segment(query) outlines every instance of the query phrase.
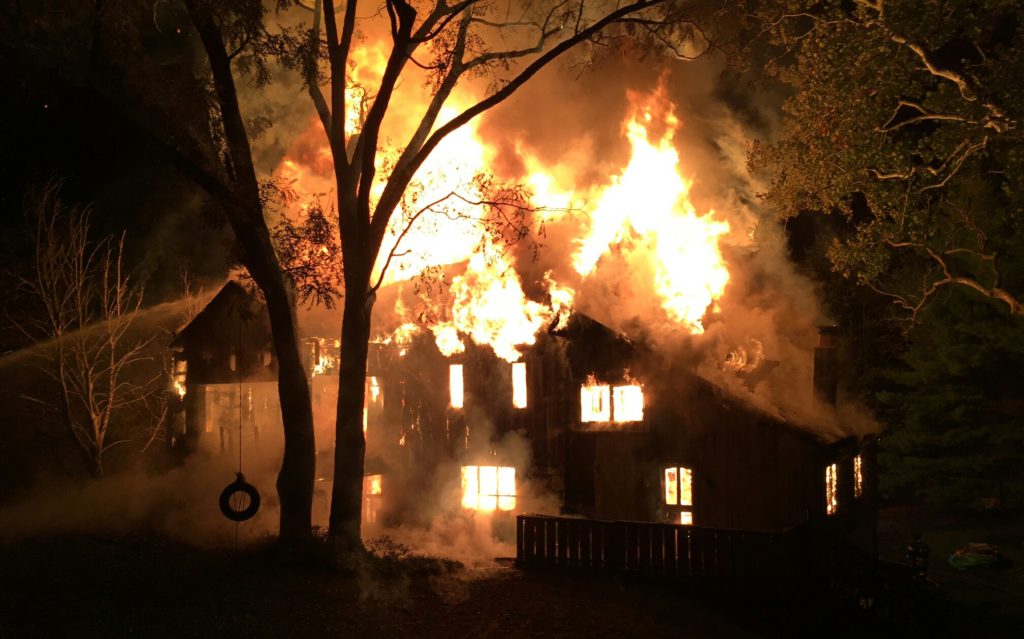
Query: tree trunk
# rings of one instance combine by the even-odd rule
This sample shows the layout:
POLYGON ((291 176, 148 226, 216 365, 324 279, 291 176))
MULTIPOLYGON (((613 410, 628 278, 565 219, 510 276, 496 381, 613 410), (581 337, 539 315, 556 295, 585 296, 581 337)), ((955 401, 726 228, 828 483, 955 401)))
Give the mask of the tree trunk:
POLYGON ((311 537, 312 490, 315 478, 315 446, 309 386, 305 369, 299 355, 295 317, 291 301, 283 284, 278 277, 262 288, 266 301, 278 363, 278 386, 284 433, 284 453, 276 484, 276 488, 280 499, 280 539, 284 542, 304 541, 311 537))
POLYGON ((309 384, 299 351, 293 300, 282 277, 266 226, 262 222, 262 211, 258 209, 251 216, 260 222, 253 222, 235 210, 228 217, 242 250, 242 260, 264 295, 270 322, 274 347, 278 360, 278 387, 284 434, 284 454, 276 485, 280 503, 280 540, 286 543, 307 541, 311 536, 311 517, 313 486, 315 478, 315 447, 312 410, 309 384))
POLYGON ((334 481, 329 526, 329 537, 336 548, 342 551, 361 550, 361 525, 365 444, 363 429, 363 408, 372 301, 366 294, 349 294, 350 291, 368 291, 369 272, 364 275, 346 272, 346 289, 341 338, 341 361, 336 429, 334 481))

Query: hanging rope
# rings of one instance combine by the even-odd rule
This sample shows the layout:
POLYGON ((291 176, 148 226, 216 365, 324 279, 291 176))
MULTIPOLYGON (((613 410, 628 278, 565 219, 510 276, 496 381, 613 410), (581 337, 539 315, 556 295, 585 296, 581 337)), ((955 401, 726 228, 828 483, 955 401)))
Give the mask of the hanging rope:
POLYGON ((242 392, 243 388, 240 355, 241 354, 242 318, 241 308, 239 307, 236 340, 236 349, 234 355, 235 369, 237 373, 238 417, 238 470, 236 474, 236 480, 223 489, 218 503, 222 514, 228 519, 236 522, 236 544, 238 539, 238 530, 237 523, 248 520, 254 516, 260 507, 260 495, 256 488, 246 481, 242 471, 243 465, 243 429, 242 392))

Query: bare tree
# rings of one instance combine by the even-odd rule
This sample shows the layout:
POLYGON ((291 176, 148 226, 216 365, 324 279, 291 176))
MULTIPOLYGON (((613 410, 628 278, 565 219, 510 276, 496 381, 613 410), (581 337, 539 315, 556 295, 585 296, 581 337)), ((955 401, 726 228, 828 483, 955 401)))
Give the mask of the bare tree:
MULTIPOLYGON (((567 0, 543 3, 510 1, 452 0, 413 3, 406 0, 385 0, 377 15, 385 15, 392 45, 381 80, 371 93, 363 92, 357 131, 345 130, 352 97, 347 76, 360 9, 366 14, 368 2, 315 0, 304 66, 308 91, 319 116, 333 155, 344 290, 339 399, 336 426, 335 465, 329 535, 339 548, 361 548, 360 534, 365 445, 361 422, 372 307, 384 273, 373 280, 374 270, 386 233, 421 165, 447 136, 481 114, 503 102, 546 66, 583 45, 607 45, 617 40, 643 41, 685 58, 677 46, 688 40, 699 40, 704 51, 711 47, 693 23, 693 6, 666 0, 638 0, 623 3, 588 0, 567 0), (378 174, 382 125, 407 69, 426 70, 433 94, 420 111, 421 117, 385 175, 378 174), (463 80, 488 76, 492 85, 486 96, 446 122, 437 121, 447 100, 463 80)), ((416 213, 405 220, 406 225, 416 222, 416 213)))
POLYGON ((239 258, 261 290, 267 306, 278 363, 278 382, 286 445, 276 487, 281 501, 281 540, 309 539, 315 455, 309 385, 298 349, 293 280, 276 253, 264 215, 270 194, 253 161, 252 142, 270 122, 265 118, 244 116, 236 83, 248 80, 258 88, 272 81, 269 62, 276 61, 302 70, 334 156, 344 299, 341 367, 330 534, 340 549, 361 549, 360 522, 365 445, 361 425, 370 319, 377 283, 369 282, 390 221, 420 166, 446 136, 509 97, 542 69, 578 47, 634 43, 664 48, 671 57, 692 58, 679 43, 691 40, 708 49, 709 41, 694 24, 695 17, 717 10, 721 3, 672 0, 556 0, 552 2, 493 0, 405 0, 346 1, 341 9, 334 1, 192 0, 148 6, 125 0, 63 2, 57 11, 47 3, 26 3, 0 13, 0 52, 33 78, 62 78, 100 113, 109 114, 151 144, 163 158, 210 195, 235 233, 239 258), (361 93, 362 124, 357 131, 345 132, 347 78, 359 9, 388 25, 392 46, 381 83, 361 93), (377 174, 382 125, 404 71, 413 67, 428 71, 433 91, 420 122, 382 180, 377 174), (493 87, 485 98, 438 127, 442 106, 462 79, 490 75, 493 87), (160 32, 199 37, 199 47, 180 47, 171 59, 157 55, 145 41, 149 22, 160 32), (269 31, 271 5, 280 9, 301 5, 313 10, 312 25, 297 30, 269 31), (379 197, 370 198, 376 180, 385 182, 379 197))
MULTIPOLYGON (((93 243, 89 237, 89 210, 77 207, 64 207, 59 196, 59 185, 51 182, 36 192, 29 220, 34 252, 29 268, 17 277, 24 293, 38 304, 39 313, 17 320, 17 327, 39 344, 40 370, 53 381, 58 394, 40 393, 27 398, 56 413, 80 452, 91 476, 103 476, 105 453, 131 440, 128 428, 116 428, 128 409, 141 405, 154 394, 154 379, 138 380, 134 370, 146 357, 143 352, 153 337, 134 337, 129 333, 141 302, 141 291, 132 286, 122 267, 124 236, 93 243)), ((143 434, 147 448, 159 428, 152 428, 143 434)))

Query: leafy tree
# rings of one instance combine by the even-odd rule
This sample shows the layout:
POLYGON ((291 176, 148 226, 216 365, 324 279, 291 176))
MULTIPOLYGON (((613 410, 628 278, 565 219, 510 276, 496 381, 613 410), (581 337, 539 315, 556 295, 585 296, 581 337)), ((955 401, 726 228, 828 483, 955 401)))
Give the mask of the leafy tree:
POLYGON ((913 331, 906 353, 885 371, 890 387, 877 395, 880 411, 895 427, 881 438, 883 469, 882 490, 894 497, 914 497, 943 508, 978 507, 980 499, 997 498, 1002 506, 1020 506, 1024 497, 1024 414, 1021 397, 1024 389, 1016 372, 1024 366, 1024 328, 992 304, 978 304, 955 295, 950 295, 927 310, 928 319, 913 331))
POLYGON ((793 90, 785 103, 786 119, 779 139, 755 149, 751 163, 771 178, 766 198, 787 216, 805 210, 843 213, 853 221, 857 231, 832 245, 829 255, 835 269, 893 301, 908 319, 918 320, 927 304, 943 289, 952 288, 997 300, 1013 315, 1023 317, 1024 272, 1021 262, 1021 232, 1024 219, 1024 190, 1020 127, 1024 98, 1019 79, 1024 73, 1024 46, 1020 26, 1024 16, 1020 3, 1000 0, 965 2, 844 1, 767 3, 759 14, 775 48, 769 68, 793 90))

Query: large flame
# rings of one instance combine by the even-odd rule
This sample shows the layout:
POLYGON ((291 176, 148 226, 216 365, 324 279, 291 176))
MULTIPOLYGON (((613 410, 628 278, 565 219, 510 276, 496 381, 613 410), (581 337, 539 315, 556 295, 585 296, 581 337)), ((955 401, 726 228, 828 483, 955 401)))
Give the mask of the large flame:
MULTIPOLYGON (((670 106, 664 118, 665 132, 653 139, 649 129, 654 118, 652 112, 653 105, 649 105, 625 124, 632 151, 628 165, 600 195, 590 213, 588 233, 580 239, 573 260, 574 267, 584 278, 594 272, 600 258, 614 245, 630 244, 630 253, 645 253, 654 271, 654 288, 670 318, 696 333, 703 333, 702 319, 712 304, 724 291, 729 275, 719 248, 719 238, 730 230, 727 222, 715 220, 713 212, 699 217, 689 198, 691 182, 681 176, 678 153, 672 141, 678 122, 670 106)), ((653 103, 664 99, 658 92, 652 98, 653 103)))
MULTIPOLYGON (((393 214, 373 276, 386 284, 406 281, 435 268, 465 264, 465 270, 450 279, 440 308, 418 315, 407 305, 395 308, 398 330, 380 339, 406 345, 414 332, 430 331, 440 351, 448 356, 465 350, 465 340, 490 347, 499 357, 515 363, 543 328, 566 321, 583 280, 601 276, 601 257, 613 250, 644 262, 650 288, 669 320, 693 334, 703 333, 703 320, 725 289, 729 276, 718 242, 730 227, 711 212, 699 216, 689 198, 690 182, 683 175, 673 137, 679 123, 662 90, 646 96, 634 96, 634 110, 623 126, 632 150, 627 165, 603 185, 577 189, 573 183, 573 167, 550 167, 520 148, 519 152, 526 174, 518 180, 532 193, 534 206, 573 210, 572 215, 552 215, 548 220, 573 225, 577 235, 561 282, 548 271, 543 280, 544 299, 528 298, 507 248, 486 226, 488 209, 465 201, 489 198, 476 177, 489 174, 497 154, 482 138, 474 121, 446 137, 417 173, 400 208, 393 214)), ((291 214, 301 218, 312 195, 331 193, 329 151, 318 121, 303 138, 321 137, 312 151, 307 144, 283 161, 276 174, 291 180, 299 197, 291 214)), ((356 84, 349 93, 346 129, 352 133, 360 128, 366 92, 380 77, 386 56, 373 44, 354 49, 351 75, 356 84)), ((386 122, 381 139, 407 139, 429 97, 429 87, 410 81, 399 88, 405 92, 386 122)), ((454 95, 442 110, 438 123, 444 123, 474 101, 477 96, 465 93, 454 95)), ((379 193, 395 155, 385 150, 379 157, 374 195, 379 193)))

